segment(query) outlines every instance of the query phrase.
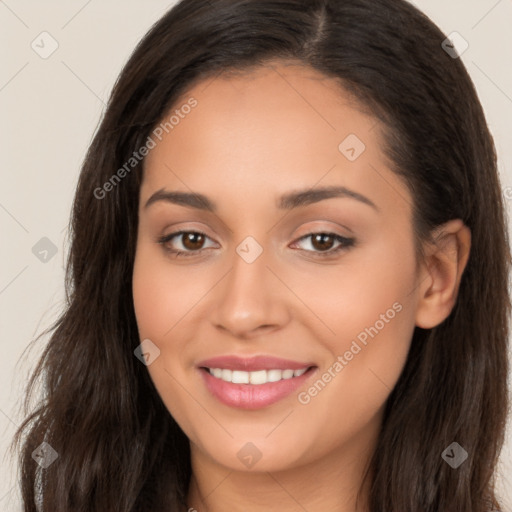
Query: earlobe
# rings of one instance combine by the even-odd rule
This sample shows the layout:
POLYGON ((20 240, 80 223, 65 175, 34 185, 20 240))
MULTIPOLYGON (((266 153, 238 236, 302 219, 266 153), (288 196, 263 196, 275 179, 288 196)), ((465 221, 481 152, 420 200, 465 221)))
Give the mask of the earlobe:
POLYGON ((450 314, 457 300, 460 282, 469 257, 471 244, 471 230, 459 219, 451 220, 437 228, 433 234, 434 242, 428 245, 425 251, 425 260, 422 264, 421 280, 418 286, 418 300, 416 314, 416 325, 421 328, 430 329, 442 323, 450 314))

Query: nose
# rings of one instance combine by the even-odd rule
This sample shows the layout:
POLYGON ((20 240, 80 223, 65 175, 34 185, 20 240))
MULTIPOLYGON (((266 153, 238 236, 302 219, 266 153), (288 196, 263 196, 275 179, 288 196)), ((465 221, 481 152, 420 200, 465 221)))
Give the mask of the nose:
POLYGON ((229 333, 236 338, 247 339, 283 328, 290 319, 290 311, 288 305, 290 293, 283 284, 276 276, 276 270, 269 268, 270 259, 265 249, 256 260, 249 263, 235 252, 231 269, 216 288, 215 305, 212 321, 216 328, 229 333))

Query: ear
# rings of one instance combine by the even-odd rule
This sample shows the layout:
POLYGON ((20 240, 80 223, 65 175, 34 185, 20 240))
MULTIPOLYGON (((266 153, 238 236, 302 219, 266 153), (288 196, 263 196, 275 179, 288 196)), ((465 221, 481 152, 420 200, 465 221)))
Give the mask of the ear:
POLYGON ((420 279, 417 291, 416 325, 421 328, 430 329, 442 323, 450 314, 456 302, 461 278, 469 257, 471 242, 471 231, 460 219, 456 219, 439 226, 433 233, 433 242, 428 244, 425 250, 425 259, 421 264, 420 279))

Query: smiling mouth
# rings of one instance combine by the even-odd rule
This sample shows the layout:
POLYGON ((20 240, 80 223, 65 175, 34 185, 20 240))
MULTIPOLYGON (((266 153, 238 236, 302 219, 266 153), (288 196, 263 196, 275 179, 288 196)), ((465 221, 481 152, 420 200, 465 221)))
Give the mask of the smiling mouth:
POLYGON ((301 376, 315 368, 315 366, 307 366, 300 369, 274 369, 251 371, 236 370, 217 368, 201 367, 201 369, 207 372, 215 378, 229 383, 238 384, 244 384, 261 385, 296 378, 301 376))

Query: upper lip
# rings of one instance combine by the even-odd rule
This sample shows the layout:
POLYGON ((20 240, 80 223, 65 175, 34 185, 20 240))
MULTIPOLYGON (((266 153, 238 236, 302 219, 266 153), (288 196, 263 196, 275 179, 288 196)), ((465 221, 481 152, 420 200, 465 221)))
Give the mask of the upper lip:
POLYGON ((248 357, 241 357, 234 355, 227 355, 210 358, 202 361, 198 365, 199 367, 216 368, 244 371, 251 371, 277 369, 285 370, 290 369, 297 370, 315 365, 310 362, 299 362, 265 355, 248 357))

